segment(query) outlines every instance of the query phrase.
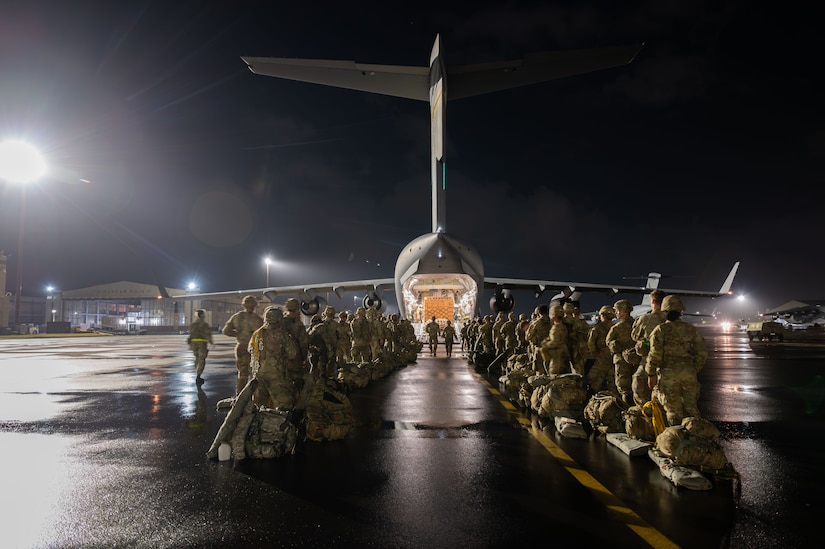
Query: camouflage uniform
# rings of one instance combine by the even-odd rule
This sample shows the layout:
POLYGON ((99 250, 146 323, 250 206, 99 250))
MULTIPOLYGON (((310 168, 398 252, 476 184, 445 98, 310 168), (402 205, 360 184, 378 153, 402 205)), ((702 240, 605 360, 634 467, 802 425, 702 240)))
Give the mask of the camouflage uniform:
POLYGON ((634 321, 631 332, 631 336, 635 343, 635 352, 640 358, 640 363, 632 378, 632 388, 635 404, 642 406, 651 399, 651 391, 648 385, 646 367, 650 346, 650 337, 654 328, 660 324, 664 323, 666 319, 666 314, 660 310, 653 310, 639 317, 634 321))
POLYGON ((587 339, 590 328, 585 320, 578 316, 578 308, 571 303, 565 303, 563 308, 565 313, 564 321, 568 331, 568 348, 570 359, 570 367, 572 372, 583 376, 588 353, 587 339))
POLYGON ((283 322, 284 329, 294 341, 298 349, 298 355, 289 362, 288 372, 294 386, 297 397, 295 409, 303 409, 306 405, 306 400, 311 390, 311 377, 309 373, 308 357, 309 343, 309 335, 301 319, 300 304, 296 298, 291 298, 286 301, 283 322))
POLYGON ((503 324, 501 330, 504 340, 504 350, 511 353, 520 345, 517 336, 517 322, 515 314, 511 312, 508 316, 508 320, 503 324))
POLYGON ((428 338, 430 353, 433 356, 437 356, 438 337, 440 333, 440 325, 436 322, 436 318, 434 315, 425 327, 425 331, 428 335, 428 338))
POLYGON ((356 311, 356 317, 350 324, 352 339, 352 353, 353 361, 358 362, 369 362, 371 358, 370 342, 371 336, 371 326, 366 317, 366 309, 359 307, 356 311))
POLYGON ((446 355, 449 357, 452 355, 452 349, 454 342, 456 334, 454 327, 452 325, 451 321, 448 320, 447 323, 442 332, 442 336, 445 342, 446 355))
POLYGON ((606 343, 612 354, 615 371, 615 385, 625 403, 630 407, 634 404, 631 385, 631 379, 637 365, 627 361, 629 358, 633 360, 638 359, 631 336, 632 323, 633 319, 629 314, 633 307, 629 300, 618 300, 614 306, 620 320, 610 328, 606 337, 606 343))
POLYGON ((403 336, 398 314, 394 313, 390 315, 389 320, 386 325, 387 340, 386 344, 386 348, 393 353, 400 353, 403 348, 403 336))
POLYGON ((617 393, 614 381, 615 373, 612 354, 606 343, 606 337, 612 325, 612 321, 615 316, 612 308, 604 305, 599 312, 601 320, 590 329, 587 342, 590 354, 595 360, 587 375, 587 379, 591 394, 603 390, 606 379, 608 384, 607 390, 617 393))
POLYGON ((562 307, 554 306, 552 309, 552 325, 547 336, 540 344, 540 353, 543 357, 545 370, 547 374, 557 375, 569 372, 568 330, 563 320, 563 311, 562 307))
MULTIPOLYGON (((651 344, 646 369, 649 376, 656 376, 661 403, 665 410, 669 425, 680 425, 683 417, 701 417, 697 406, 700 390, 697 374, 704 366, 707 359, 707 350, 703 339, 695 327, 681 320, 677 314, 674 320, 668 320, 653 329, 650 340, 651 344)), ((671 295, 664 298, 662 308, 671 319, 675 317, 668 311, 684 311, 684 305, 679 297, 671 295)))
POLYGON ((374 360, 382 355, 382 350, 383 344, 386 338, 386 326, 380 314, 377 310, 371 308, 366 311, 366 317, 370 324, 370 338, 369 342, 372 359, 374 360))
POLYGON ((501 332, 502 327, 506 321, 505 316, 503 312, 499 312, 497 315, 493 325, 492 331, 494 347, 496 355, 498 355, 505 351, 505 340, 503 335, 501 332))
POLYGON ((319 317, 317 322, 309 329, 309 345, 311 361, 311 372, 315 380, 320 380, 334 378, 337 373, 336 351, 337 345, 338 323, 335 319, 335 310, 331 307, 327 307, 324 312, 323 318, 319 317))
POLYGON ((492 333, 493 324, 491 315, 486 315, 478 329, 477 340, 475 346, 475 351, 478 353, 490 354, 494 353, 494 345, 492 333))
POLYGON ((263 319, 254 311, 257 304, 255 297, 248 295, 242 301, 245 310, 238 312, 231 316, 222 329, 223 334, 230 337, 236 338, 235 354, 237 371, 236 390, 236 395, 245 387, 249 379, 251 355, 248 350, 249 341, 253 333, 263 324, 263 319))
POLYGON ((339 319, 337 328, 338 332, 337 347, 336 352, 337 362, 342 363, 352 362, 351 345, 351 332, 347 313, 342 311, 339 315, 339 319))
POLYGON ((517 349, 522 349, 526 351, 528 347, 528 343, 526 337, 528 327, 529 329, 530 321, 528 315, 522 313, 519 318, 516 330, 517 344, 517 349))
POLYGON ((530 359, 535 363, 535 370, 538 372, 547 372, 547 365, 545 359, 540 351, 542 342, 548 337, 553 324, 548 315, 548 310, 546 305, 542 305, 537 308, 537 316, 531 323, 526 333, 525 337, 528 343, 528 351, 530 359))
POLYGON ((212 329, 204 319, 205 313, 203 309, 196 310, 197 318, 191 323, 187 339, 187 343, 194 354, 194 361, 196 372, 196 381, 202 382, 201 374, 203 373, 205 366, 205 362, 208 355, 208 344, 212 343, 212 329))
POLYGON ((291 366, 299 355, 298 345, 283 327, 283 313, 280 308, 272 306, 265 309, 265 323, 251 336, 248 349, 251 355, 252 374, 258 382, 252 398, 257 405, 274 409, 289 410, 294 408, 299 398, 299 394, 290 370, 291 366))

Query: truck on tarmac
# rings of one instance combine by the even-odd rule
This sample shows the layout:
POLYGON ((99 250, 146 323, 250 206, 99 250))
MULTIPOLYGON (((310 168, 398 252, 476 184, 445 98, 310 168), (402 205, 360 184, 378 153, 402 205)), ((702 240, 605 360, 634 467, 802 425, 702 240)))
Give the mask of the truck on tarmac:
POLYGON ((748 341, 784 341, 786 329, 781 323, 773 321, 758 321, 756 322, 749 322, 747 326, 748 341))

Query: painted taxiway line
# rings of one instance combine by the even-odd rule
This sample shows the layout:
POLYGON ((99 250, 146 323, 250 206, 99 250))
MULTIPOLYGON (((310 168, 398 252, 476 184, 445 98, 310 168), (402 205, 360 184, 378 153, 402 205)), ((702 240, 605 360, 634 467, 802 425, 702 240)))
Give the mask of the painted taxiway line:
POLYGON ((626 505, 588 472, 580 466, 560 447, 539 429, 533 425, 532 421, 528 418, 482 376, 469 365, 472 374, 484 384, 489 391, 518 423, 524 427, 548 452, 555 459, 585 488, 606 508, 609 516, 625 525, 652 547, 656 549, 678 549, 679 546, 643 519, 626 505))

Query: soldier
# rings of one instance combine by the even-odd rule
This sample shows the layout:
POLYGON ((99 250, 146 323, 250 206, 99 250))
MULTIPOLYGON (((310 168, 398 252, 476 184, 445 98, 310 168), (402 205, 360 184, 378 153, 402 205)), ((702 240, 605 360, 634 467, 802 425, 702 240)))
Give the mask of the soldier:
POLYGON ((360 306, 356 311, 356 317, 352 320, 350 324, 352 340, 352 353, 353 361, 358 362, 369 362, 371 358, 370 342, 371 338, 371 326, 366 317, 366 309, 360 306))
POLYGON ((517 334, 517 322, 515 313, 509 312, 507 321, 502 325, 501 332, 504 338, 504 353, 512 354, 519 345, 517 334))
POLYGON ((337 364, 336 355, 338 332, 338 323, 335 319, 335 309, 329 305, 324 311, 323 317, 319 317, 317 322, 309 329, 310 347, 310 355, 312 359, 311 372, 315 380, 334 379, 337 373, 337 364))
POLYGON ((289 364, 288 373, 295 388, 297 397, 295 408, 302 411, 305 407, 307 398, 311 389, 311 377, 309 373, 308 355, 309 347, 309 336, 301 318, 300 303, 296 298, 288 298, 285 303, 285 310, 282 323, 285 331, 292 337, 298 348, 298 354, 289 364))
POLYGON ((562 306, 554 306, 551 310, 550 318, 553 323, 547 336, 541 343, 541 351, 540 353, 543 357, 547 374, 556 375, 564 374, 569 372, 570 361, 568 342, 568 332, 566 324, 564 322, 564 311, 562 306))
POLYGON ((389 320, 386 325, 387 338, 387 342, 386 346, 389 351, 395 353, 401 353, 403 346, 402 342, 403 338, 402 329, 400 323, 399 316, 396 312, 390 315, 389 320))
POLYGON ((442 332, 442 337, 444 338, 445 344, 446 353, 447 357, 451 357, 452 353, 452 349, 454 341, 456 334, 455 330, 450 320, 447 320, 446 324, 442 332))
POLYGON ((482 322, 478 329, 477 338, 475 346, 475 352, 491 355, 494 353, 494 343, 492 334, 493 322, 493 317, 490 315, 485 315, 482 320, 482 322))
POLYGON ((589 390, 591 394, 602 391, 607 380, 607 390, 617 393, 615 385, 615 371, 611 352, 606 343, 606 338, 615 317, 613 308, 609 306, 602 306, 599 311, 599 321, 590 330, 588 336, 588 346, 590 354, 595 360, 587 375, 589 390))
POLYGON ((352 362, 351 345, 351 332, 348 320, 348 313, 345 311, 341 311, 338 316, 338 340, 336 354, 337 362, 342 363, 352 362))
POLYGON ((704 340, 695 327, 681 320, 681 315, 685 308, 679 296, 669 295, 663 299, 662 309, 666 314, 666 322, 655 327, 650 336, 650 349, 646 366, 649 386, 651 390, 658 384, 659 395, 670 425, 680 425, 684 417, 701 417, 697 405, 700 389, 696 374, 704 367, 707 358, 707 352, 704 340))
POLYGON ((432 356, 437 356, 438 337, 440 333, 440 327, 436 320, 436 316, 432 316, 431 320, 427 323, 425 327, 425 331, 428 335, 428 339, 430 352, 432 356))
POLYGON ((495 352, 497 356, 503 352, 505 348, 505 342, 504 337, 501 332, 502 327, 506 321, 505 314, 502 312, 498 312, 496 316, 493 326, 492 332, 495 352))
POLYGON ((370 338, 369 342, 372 360, 374 360, 382 355, 382 350, 384 342, 386 338, 386 326, 379 312, 375 309, 371 308, 366 310, 366 317, 370 326, 370 338))
POLYGON ((615 385, 624 402, 630 407, 634 404, 631 386, 631 377, 637 366, 627 359, 638 360, 634 347, 634 343, 631 337, 632 321, 631 313, 633 306, 627 299, 621 299, 614 304, 614 310, 619 321, 611 327, 606 337, 606 343, 612 354, 615 371, 615 385))
POLYGON ((187 343, 194 354, 194 362, 196 370, 196 383, 200 385, 204 381, 201 376, 205 367, 205 363, 208 353, 208 344, 213 343, 211 326, 205 320, 205 310, 197 309, 195 320, 191 323, 187 340, 187 343))
POLYGON ((634 400, 638 406, 642 406, 651 399, 651 391, 648 385, 648 378, 646 370, 647 357, 650 349, 650 336, 655 327, 665 322, 667 316, 661 309, 662 301, 667 294, 663 291, 655 288, 650 294, 651 311, 635 319, 631 331, 631 336, 635 343, 635 352, 640 358, 640 363, 636 371, 633 375, 631 384, 634 400))
POLYGON ((519 317, 516 333, 517 341, 517 349, 521 349, 520 353, 526 351, 528 347, 528 343, 526 338, 527 330, 530 324, 530 318, 526 313, 522 313, 519 317))
POLYGON ((572 372, 583 376, 585 372, 585 365, 588 353, 587 339, 590 328, 585 320, 581 318, 579 308, 571 302, 566 302, 563 307, 565 315, 564 319, 565 325, 568 330, 568 348, 570 355, 570 363, 572 372))
POLYGON ((251 373, 258 383, 252 398, 254 402, 260 406, 286 411, 292 410, 300 397, 290 372, 291 366, 299 357, 299 349, 297 344, 284 328, 284 313, 279 307, 271 306, 265 309, 263 325, 251 335, 248 349, 251 355, 251 373))
POLYGON ((243 298, 242 304, 245 309, 232 315, 223 327, 222 333, 227 336, 236 338, 235 354, 237 371, 236 394, 240 393, 247 383, 250 375, 250 364, 251 356, 248 350, 249 341, 253 333, 263 324, 263 320, 255 311, 257 304, 256 297, 248 295, 243 298))
POLYGON ((553 324, 552 320, 549 317, 549 309, 547 305, 541 304, 534 311, 534 317, 526 333, 525 337, 528 343, 528 351, 530 359, 534 362, 534 371, 541 373, 547 373, 547 365, 543 355, 540 351, 542 342, 549 334, 553 324))

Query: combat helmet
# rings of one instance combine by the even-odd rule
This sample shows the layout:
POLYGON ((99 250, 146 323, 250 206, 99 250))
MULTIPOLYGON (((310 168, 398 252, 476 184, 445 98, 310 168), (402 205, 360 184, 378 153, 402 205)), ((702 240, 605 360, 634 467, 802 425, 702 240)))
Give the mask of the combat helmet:
POLYGON ((633 308, 632 304, 629 300, 623 299, 617 301, 614 305, 614 309, 619 311, 628 313, 632 312, 633 308))
POLYGON ((264 314, 265 320, 269 322, 272 321, 279 321, 283 319, 283 313, 282 309, 276 306, 269 306, 265 309, 264 314))
POLYGON ((606 306, 602 306, 599 310, 599 314, 608 317, 612 318, 615 317, 614 309, 609 306, 605 305, 606 306))
POLYGON ((287 299, 284 306, 287 311, 294 311, 299 310, 300 306, 298 299, 294 298, 290 298, 288 299, 287 299))
POLYGON ((326 318, 331 318, 335 317, 336 311, 335 313, 335 308, 331 306, 327 306, 324 310, 323 315, 326 318))
POLYGON ((684 311, 685 307, 680 297, 675 295, 669 295, 664 298, 662 305, 662 310, 667 311, 684 311))
POLYGON ((564 315, 564 307, 559 305, 554 305, 550 310, 550 316, 559 317, 563 317, 564 315))
POLYGON ((253 306, 257 306, 257 300, 254 296, 250 295, 248 295, 243 298, 242 303, 243 306, 248 307, 253 306))

